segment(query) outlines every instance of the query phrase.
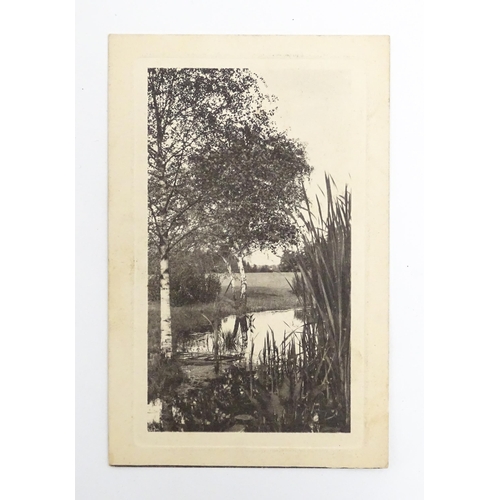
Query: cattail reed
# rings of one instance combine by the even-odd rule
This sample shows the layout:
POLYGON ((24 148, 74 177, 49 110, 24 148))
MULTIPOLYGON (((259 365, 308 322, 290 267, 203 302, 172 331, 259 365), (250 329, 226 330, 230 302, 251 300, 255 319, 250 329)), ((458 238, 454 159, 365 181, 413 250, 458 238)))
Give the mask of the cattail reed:
POLYGON ((307 196, 305 209, 299 216, 298 221, 302 230, 302 251, 298 258, 298 270, 290 286, 301 302, 303 326, 296 339, 292 337, 277 345, 272 330, 267 332, 263 350, 259 358, 261 379, 261 385, 288 403, 289 418, 318 421, 317 407, 324 408, 325 419, 334 419, 337 423, 336 429, 347 433, 350 429, 350 386, 351 268, 351 194, 346 186, 342 194, 334 196, 332 189, 336 183, 329 177, 325 175, 326 195, 326 207, 322 206, 317 197, 317 216, 307 196))

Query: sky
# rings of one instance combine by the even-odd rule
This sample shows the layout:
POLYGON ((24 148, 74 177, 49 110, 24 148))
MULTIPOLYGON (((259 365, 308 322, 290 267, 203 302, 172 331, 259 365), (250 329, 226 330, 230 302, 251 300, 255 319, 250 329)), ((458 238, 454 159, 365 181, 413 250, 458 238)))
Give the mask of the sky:
MULTIPOLYGON (((319 193, 318 186, 324 186, 324 172, 330 173, 341 191, 345 184, 349 184, 351 171, 363 163, 366 152, 364 144, 363 125, 365 118, 361 82, 349 70, 336 70, 318 65, 307 69, 287 65, 286 67, 275 67, 249 68, 263 78, 267 85, 266 91, 278 98, 275 120, 279 128, 287 130, 290 137, 298 139, 305 144, 309 162, 313 169, 307 192, 313 196, 319 193)), ((253 264, 277 264, 281 259, 269 253, 256 252, 246 260, 253 264)))

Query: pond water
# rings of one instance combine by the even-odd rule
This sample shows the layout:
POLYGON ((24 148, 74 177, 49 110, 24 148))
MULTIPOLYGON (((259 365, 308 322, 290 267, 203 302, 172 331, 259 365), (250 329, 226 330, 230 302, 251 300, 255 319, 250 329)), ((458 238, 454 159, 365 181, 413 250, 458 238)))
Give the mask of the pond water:
MULTIPOLYGON (((219 357, 226 357, 225 367, 230 366, 234 361, 244 358, 248 361, 253 350, 252 361, 256 362, 264 346, 267 333, 271 336, 271 331, 278 346, 286 339, 287 343, 293 336, 299 336, 303 322, 298 316, 295 309, 257 312, 249 314, 250 320, 247 343, 243 343, 239 330, 236 340, 228 345, 224 346, 224 338, 231 337, 236 319, 235 315, 226 316, 221 322, 221 327, 218 335, 220 348, 219 357)), ((215 363, 214 340, 213 331, 190 336, 180 347, 180 354, 184 357, 196 359, 205 359, 211 366, 210 359, 215 363)), ((158 399, 148 404, 148 423, 159 423, 162 409, 162 401, 158 399)), ((190 372, 187 366, 185 371, 190 372)))
MULTIPOLYGON (((252 361, 256 361, 263 348, 267 333, 271 336, 271 331, 276 344, 280 345, 285 338, 288 339, 295 335, 299 335, 303 322, 297 316, 297 312, 293 309, 279 311, 269 311, 257 312, 249 314, 250 320, 250 327, 248 333, 248 340, 245 347, 243 344, 240 331, 238 334, 235 343, 229 347, 220 347, 220 354, 242 353, 243 349, 246 358, 249 359, 253 343, 253 352, 252 361)), ((186 341, 180 350, 187 354, 214 354, 214 336, 213 332, 203 333, 196 335, 186 341)), ((236 320, 236 315, 231 315, 221 320, 221 328, 219 334, 220 344, 224 344, 223 339, 231 336, 236 320)))

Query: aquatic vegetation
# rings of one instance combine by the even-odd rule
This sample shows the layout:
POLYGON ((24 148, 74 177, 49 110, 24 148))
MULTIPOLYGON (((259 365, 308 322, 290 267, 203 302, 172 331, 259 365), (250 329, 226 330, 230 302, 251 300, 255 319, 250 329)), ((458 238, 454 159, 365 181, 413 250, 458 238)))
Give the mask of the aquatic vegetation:
POLYGON ((317 199, 317 210, 320 216, 314 217, 312 208, 309 201, 300 219, 305 229, 302 233, 304 246, 304 257, 298 256, 298 266, 301 272, 295 276, 301 283, 302 292, 301 299, 304 315, 304 327, 302 335, 302 355, 304 359, 303 366, 307 367, 308 375, 305 379, 315 388, 323 387, 324 396, 345 420, 345 427, 350 428, 350 386, 351 354, 350 345, 351 323, 351 194, 346 186, 342 195, 333 196, 332 188, 336 186, 330 177, 325 176, 326 194, 326 211, 323 211, 321 203, 317 199))
POLYGON ((317 198, 316 212, 308 200, 300 218, 303 249, 296 257, 297 270, 290 286, 300 300, 302 307, 300 315, 303 322, 302 327, 277 343, 273 331, 268 331, 256 369, 259 378, 253 385, 254 389, 260 391, 261 406, 279 429, 290 426, 298 429, 301 425, 312 430, 319 429, 335 432, 350 432, 350 345, 351 311, 350 303, 351 283, 351 194, 346 187, 342 195, 333 196, 334 181, 325 175, 326 195, 326 212, 317 198))
POLYGON ((162 413, 162 426, 168 431, 207 431, 211 432, 224 431, 236 423, 235 417, 243 413, 251 413, 253 409, 252 403, 248 398, 245 391, 246 370, 232 365, 218 377, 208 381, 202 385, 174 395, 167 400, 162 413))
POLYGON ((258 370, 249 371, 248 367, 235 365, 227 369, 218 377, 209 381, 202 385, 172 396, 165 401, 160 422, 151 425, 151 431, 214 432, 228 431, 265 432, 337 432, 342 431, 338 416, 333 408, 328 407, 326 400, 316 397, 314 403, 311 407, 307 398, 293 399, 293 394, 286 382, 279 387, 277 393, 269 391, 261 381, 258 370))

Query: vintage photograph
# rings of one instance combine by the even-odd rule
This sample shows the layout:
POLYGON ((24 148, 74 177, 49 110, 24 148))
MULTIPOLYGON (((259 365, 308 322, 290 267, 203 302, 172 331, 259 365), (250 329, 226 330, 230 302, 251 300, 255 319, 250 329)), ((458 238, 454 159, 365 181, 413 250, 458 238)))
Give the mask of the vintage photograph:
POLYGON ((389 38, 381 36, 268 36, 114 35, 110 37, 109 100, 109 463, 114 465, 353 467, 386 467, 388 462, 389 148, 389 38))
POLYGON ((230 68, 149 67, 147 71, 148 239, 148 366, 147 370, 148 432, 349 433, 351 428, 351 199, 355 196, 344 169, 335 166, 336 156, 328 151, 342 143, 342 116, 332 116, 332 100, 341 101, 352 84, 348 73, 314 70, 230 68))

